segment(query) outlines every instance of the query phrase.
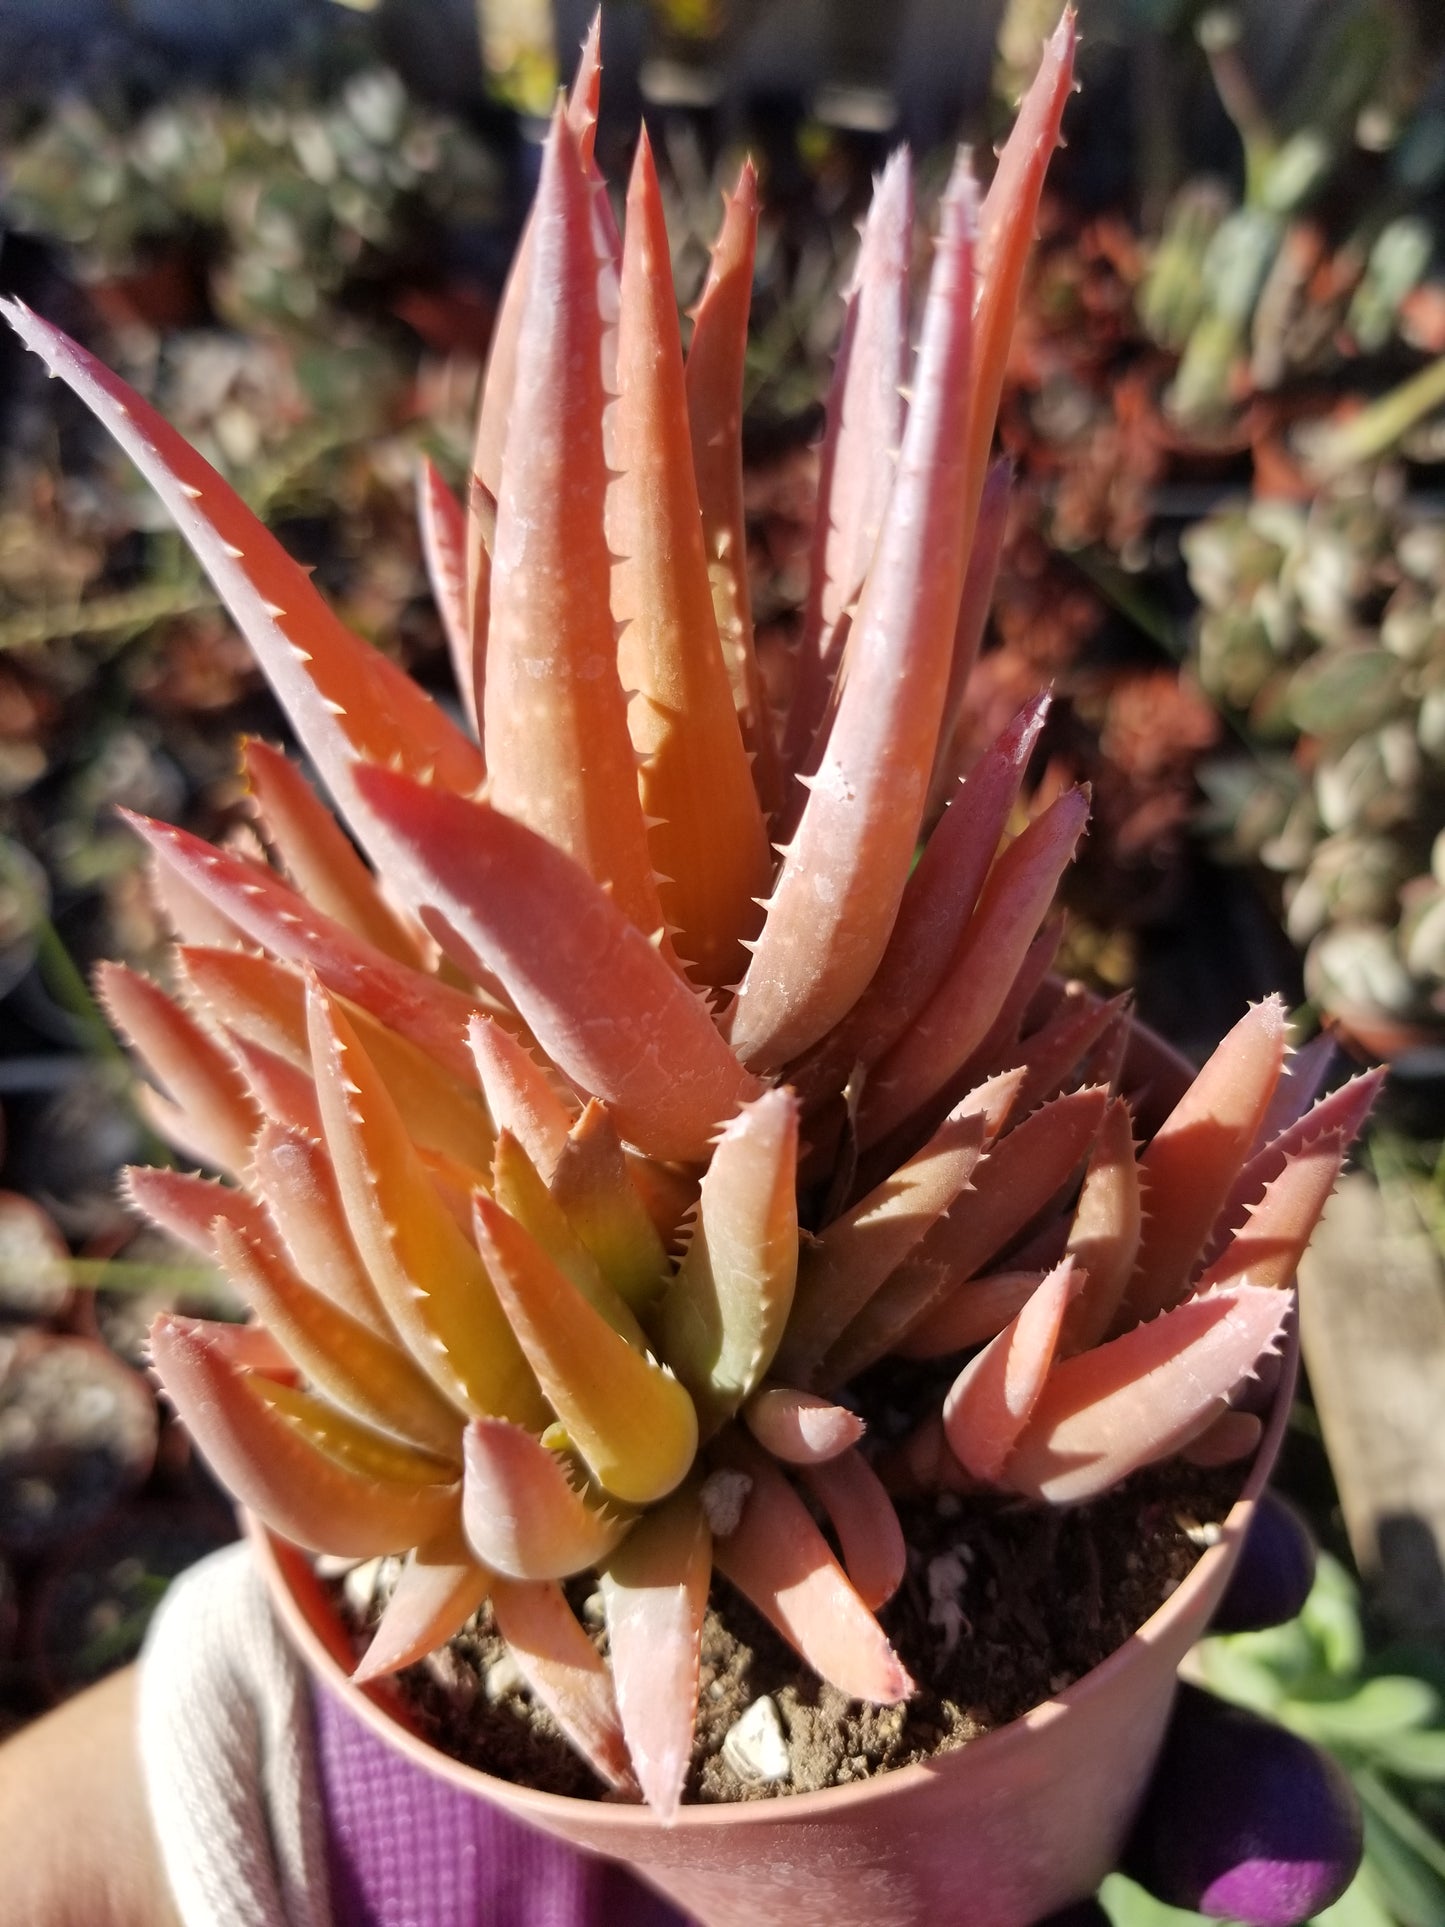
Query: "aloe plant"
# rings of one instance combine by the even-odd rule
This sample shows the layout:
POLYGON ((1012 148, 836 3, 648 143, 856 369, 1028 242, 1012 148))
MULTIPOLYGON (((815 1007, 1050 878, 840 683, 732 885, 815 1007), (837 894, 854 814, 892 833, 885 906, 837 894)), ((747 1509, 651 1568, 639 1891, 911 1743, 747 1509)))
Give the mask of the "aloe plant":
POLYGON ((184 1155, 222 1175, 133 1169, 134 1204, 223 1267, 256 1315, 241 1328, 165 1315, 152 1335, 155 1369, 222 1481, 282 1537, 320 1552, 405 1559, 358 1677, 373 1680, 442 1645, 485 1601, 523 1676, 606 1783, 674 1812, 691 1752, 702 1620, 714 1571, 747 1596, 822 1677, 855 1698, 892 1704, 914 1686, 877 1615, 903 1578, 905 1547, 890 1493, 966 1485, 1071 1505, 1182 1449, 1217 1461, 1247 1454, 1260 1427, 1231 1401, 1281 1339, 1296 1261, 1375 1087, 1369 1076, 1317 1101, 1318 1052, 1289 1065, 1280 1003, 1252 1008, 1172 1110, 1122 1010, 1050 981, 1054 888, 1084 828, 1086 797, 1066 792, 1000 849, 1044 711, 1033 702, 958 787, 915 865, 943 716, 980 626, 965 589, 1008 340, 1043 176, 1071 83, 1074 27, 1064 16, 981 202, 965 155, 944 196, 916 358, 909 353, 907 156, 891 163, 865 239, 830 407, 812 647, 818 723, 810 739, 769 712, 753 672, 740 517, 738 422, 756 198, 748 169, 730 201, 684 362, 651 154, 640 144, 619 239, 592 160, 597 38, 547 142, 537 199, 498 318, 465 506, 425 475, 427 549, 479 741, 331 614, 308 577, 166 422, 72 342, 16 303, 11 323, 106 424, 155 487, 248 637, 355 844, 286 757, 257 744, 244 753, 263 845, 215 849, 180 829, 136 818, 178 939, 173 992, 111 965, 100 990, 155 1080, 148 1114, 184 1155), (875 1460, 854 1386, 879 1359, 957 1360, 946 1397, 929 1367, 911 1434, 875 1460), (598 1573, 609 1635, 605 1663, 560 1588, 582 1571, 598 1573))

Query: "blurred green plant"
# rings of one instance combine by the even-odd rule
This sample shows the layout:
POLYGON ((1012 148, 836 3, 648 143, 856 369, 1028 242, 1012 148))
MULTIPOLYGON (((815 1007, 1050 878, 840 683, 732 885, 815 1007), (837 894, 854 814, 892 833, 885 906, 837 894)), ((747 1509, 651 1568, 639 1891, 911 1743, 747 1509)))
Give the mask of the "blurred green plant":
MULTIPOLYGON (((1206 1639, 1191 1661, 1200 1682, 1223 1698, 1269 1717, 1336 1756, 1358 1792, 1365 1819, 1365 1858, 1358 1876, 1341 1900, 1318 1917, 1325 1927, 1437 1927, 1445 1917, 1445 1849, 1439 1834, 1445 1806, 1445 1659, 1437 1653, 1403 1650, 1373 1655, 1367 1649, 1356 1583, 1336 1560, 1321 1554, 1314 1588, 1299 1617, 1278 1628, 1206 1639)), ((1202 1917, 1164 1907, 1120 1875, 1106 1881, 1101 1897, 1115 1927, 1186 1927, 1202 1917)))

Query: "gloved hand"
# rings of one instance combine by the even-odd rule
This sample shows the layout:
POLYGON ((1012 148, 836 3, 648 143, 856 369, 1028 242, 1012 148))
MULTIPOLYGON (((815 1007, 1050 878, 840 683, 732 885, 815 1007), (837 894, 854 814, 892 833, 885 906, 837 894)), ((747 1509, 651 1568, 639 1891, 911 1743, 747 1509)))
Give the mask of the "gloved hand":
MULTIPOLYGON (((1121 1870, 1166 1904, 1254 1927, 1287 1927, 1310 1918, 1339 1897, 1358 1868, 1363 1842, 1361 1817, 1350 1782, 1337 1763, 1296 1735, 1187 1683, 1182 1687, 1148 1793, 1121 1862, 1121 1870)), ((1220 1633, 1257 1630, 1289 1620, 1301 1609, 1312 1584, 1315 1550, 1305 1525, 1286 1503, 1267 1491, 1211 1629, 1220 1633)), ((1092 1899, 1052 1917, 1046 1927, 1105 1927, 1105 1910, 1092 1899)))

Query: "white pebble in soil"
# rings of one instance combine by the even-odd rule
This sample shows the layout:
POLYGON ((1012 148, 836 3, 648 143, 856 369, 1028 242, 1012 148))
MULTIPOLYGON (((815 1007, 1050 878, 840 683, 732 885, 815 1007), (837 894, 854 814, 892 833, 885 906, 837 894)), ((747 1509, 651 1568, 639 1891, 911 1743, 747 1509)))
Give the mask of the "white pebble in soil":
POLYGON ((722 1469, 710 1474, 701 1486, 700 1499, 709 1527, 715 1537, 727 1538, 736 1530, 740 1521, 743 1505, 751 1489, 752 1481, 748 1474, 736 1470, 722 1469))
POLYGON ((928 1623, 940 1633, 944 1658, 951 1655, 964 1631, 969 1628, 969 1622, 963 1609, 961 1597, 967 1581, 968 1558, 963 1549, 955 1549, 932 1558, 927 1569, 927 1584, 929 1599, 928 1623))
POLYGON ((791 1779, 791 1765, 779 1711, 773 1699, 765 1695, 752 1703, 728 1732, 722 1747, 722 1758, 746 1784, 776 1784, 791 1779))

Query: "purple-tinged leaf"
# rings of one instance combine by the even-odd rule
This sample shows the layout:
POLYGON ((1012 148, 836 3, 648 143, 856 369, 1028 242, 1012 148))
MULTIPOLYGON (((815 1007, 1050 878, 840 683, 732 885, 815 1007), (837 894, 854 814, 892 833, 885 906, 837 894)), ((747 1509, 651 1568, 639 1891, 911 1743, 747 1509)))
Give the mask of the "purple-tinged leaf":
MULTIPOLYGON (((738 1054, 751 1068, 778 1068, 820 1040, 858 1000, 882 958, 912 864, 934 755, 965 559, 962 539, 963 479, 959 441, 967 411, 972 309, 974 189, 966 164, 960 163, 942 203, 939 241, 924 322, 913 397, 899 465, 848 643, 848 669, 838 710, 770 901, 767 916, 732 1015, 732 1038, 738 1054)), ((862 459, 876 464, 879 450, 869 447, 862 459)))
POLYGON ((941 803, 954 768, 955 741, 966 700, 969 680, 978 657, 992 603, 1006 530, 1013 474, 1012 462, 1003 458, 992 465, 985 480, 961 595, 932 783, 932 797, 941 803))
POLYGON ((1205 1293, 1241 1282, 1283 1290, 1292 1287, 1300 1258, 1327 1203, 1344 1163, 1347 1142, 1342 1132, 1326 1132, 1290 1158, 1279 1175, 1271 1181, 1220 1254, 1197 1281, 1194 1290, 1205 1293))

